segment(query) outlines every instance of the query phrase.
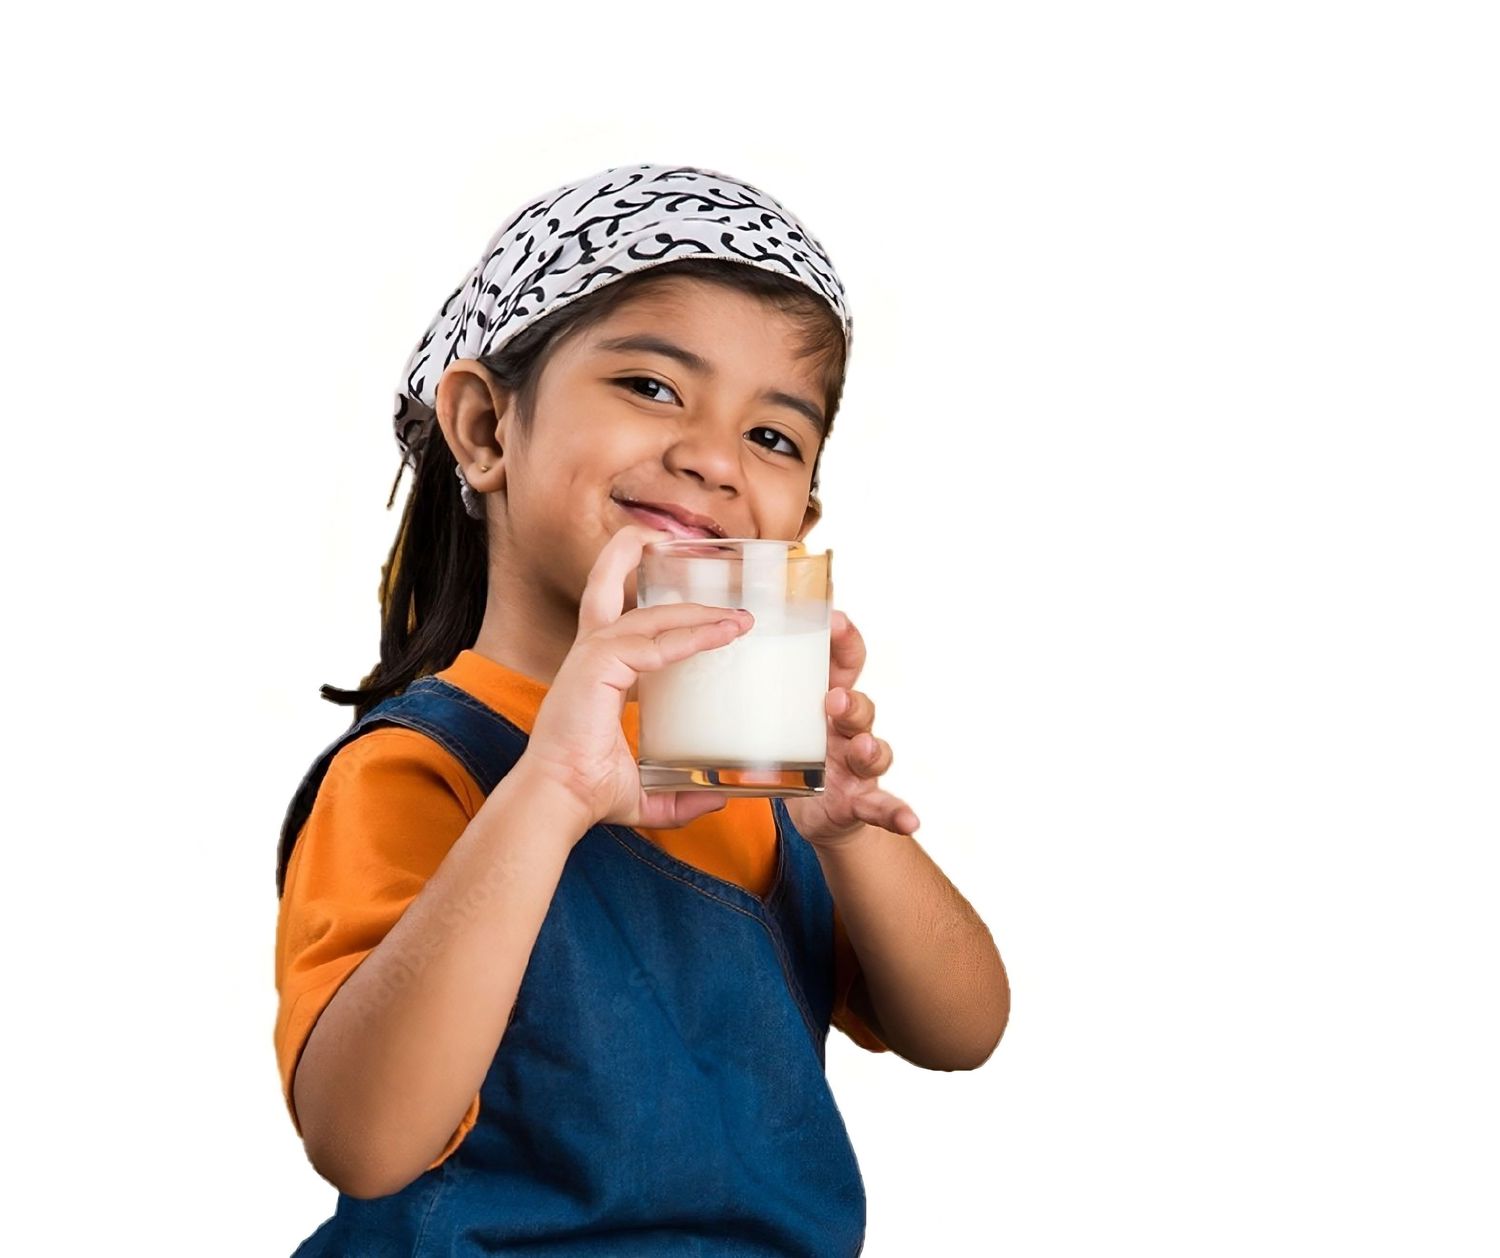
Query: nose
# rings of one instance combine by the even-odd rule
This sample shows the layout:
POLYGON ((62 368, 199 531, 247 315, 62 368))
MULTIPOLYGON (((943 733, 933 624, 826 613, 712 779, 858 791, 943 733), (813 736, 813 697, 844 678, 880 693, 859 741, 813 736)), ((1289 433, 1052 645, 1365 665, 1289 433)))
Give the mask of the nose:
POLYGON ((673 472, 684 473, 698 479, 706 490, 716 493, 726 489, 737 495, 741 492, 743 479, 741 439, 733 424, 705 420, 685 426, 676 440, 672 442, 665 454, 664 461, 673 472))

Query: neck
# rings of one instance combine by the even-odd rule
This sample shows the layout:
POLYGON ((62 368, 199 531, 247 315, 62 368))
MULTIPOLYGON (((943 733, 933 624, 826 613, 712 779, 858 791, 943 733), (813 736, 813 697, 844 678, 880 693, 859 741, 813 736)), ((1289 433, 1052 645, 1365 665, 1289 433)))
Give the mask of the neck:
MULTIPOLYGON (((502 564, 493 564, 489 577, 484 617, 472 650, 529 678, 551 685, 574 643, 577 635, 578 605, 555 587, 538 585, 502 564)), ((632 685, 625 699, 635 702, 638 689, 632 685)))

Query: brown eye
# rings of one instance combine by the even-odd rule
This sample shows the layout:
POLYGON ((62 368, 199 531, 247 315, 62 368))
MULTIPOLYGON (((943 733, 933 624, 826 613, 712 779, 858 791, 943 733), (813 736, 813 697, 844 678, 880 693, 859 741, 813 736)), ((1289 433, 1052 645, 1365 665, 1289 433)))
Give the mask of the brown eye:
POLYGON ((646 397, 650 400, 662 400, 656 395, 642 393, 631 386, 639 384, 653 386, 657 389, 664 390, 674 398, 676 398, 675 392, 663 382, 651 377, 631 377, 619 380, 616 383, 628 389, 637 395, 646 397))
POLYGON ((773 441, 771 447, 773 452, 789 454, 802 461, 802 457, 800 451, 794 442, 784 434, 768 427, 761 427, 751 430, 756 433, 765 433, 784 443, 790 448, 786 450, 775 450, 773 441))

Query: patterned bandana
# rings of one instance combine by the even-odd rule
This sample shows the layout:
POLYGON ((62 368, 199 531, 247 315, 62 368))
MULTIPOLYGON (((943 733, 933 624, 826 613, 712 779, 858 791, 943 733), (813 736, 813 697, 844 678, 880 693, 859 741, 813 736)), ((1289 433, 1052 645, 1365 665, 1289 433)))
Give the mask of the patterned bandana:
POLYGON ((723 174, 695 167, 646 164, 613 168, 553 190, 524 206, 488 241, 479 261, 445 302, 409 358, 397 395, 394 425, 404 462, 412 457, 412 443, 434 409, 438 381, 451 361, 490 354, 536 320, 627 274, 688 257, 738 261, 792 277, 826 300, 840 320, 848 347, 853 329, 843 286, 822 246, 800 221, 768 194, 723 174))

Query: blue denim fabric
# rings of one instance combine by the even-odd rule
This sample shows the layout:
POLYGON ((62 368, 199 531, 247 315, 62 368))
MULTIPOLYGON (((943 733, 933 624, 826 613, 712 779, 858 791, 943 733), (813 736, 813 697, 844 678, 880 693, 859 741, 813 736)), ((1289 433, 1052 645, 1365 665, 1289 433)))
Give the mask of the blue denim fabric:
MULTIPOLYGON (((586 832, 569 856, 525 972, 511 1020, 482 1086, 477 1124, 450 1158, 395 1194, 370 1201, 338 1196, 335 1214, 298 1248, 293 1258, 512 1255, 858 1255, 863 1247, 866 1207, 862 1176, 823 1068, 832 999, 832 901, 814 850, 796 831, 781 799, 772 800, 778 835, 775 881, 764 899, 672 857, 632 828, 601 824, 586 832)), ((422 731, 449 749, 487 795, 524 751, 526 733, 467 693, 431 676, 376 706, 321 755, 300 786, 282 830, 282 857, 287 856, 335 751, 371 728, 393 723, 422 731)))

